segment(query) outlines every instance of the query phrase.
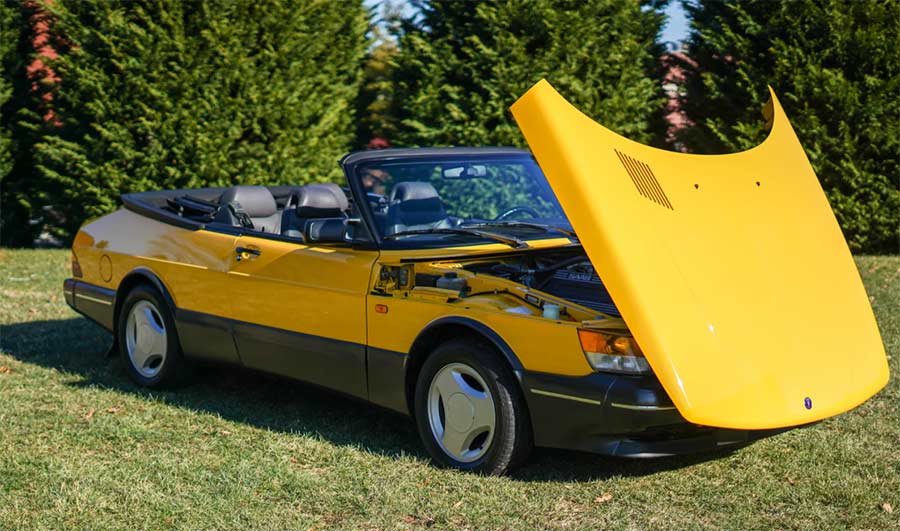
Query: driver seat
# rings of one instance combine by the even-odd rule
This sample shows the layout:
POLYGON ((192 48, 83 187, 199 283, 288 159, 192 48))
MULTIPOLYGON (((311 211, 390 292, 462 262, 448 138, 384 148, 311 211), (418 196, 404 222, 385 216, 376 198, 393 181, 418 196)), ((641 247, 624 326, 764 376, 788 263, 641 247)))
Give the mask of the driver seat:
POLYGON ((386 234, 388 235, 411 230, 425 230, 439 228, 450 228, 451 224, 443 203, 434 186, 427 182, 415 181, 397 183, 390 192, 389 205, 387 213, 386 234))

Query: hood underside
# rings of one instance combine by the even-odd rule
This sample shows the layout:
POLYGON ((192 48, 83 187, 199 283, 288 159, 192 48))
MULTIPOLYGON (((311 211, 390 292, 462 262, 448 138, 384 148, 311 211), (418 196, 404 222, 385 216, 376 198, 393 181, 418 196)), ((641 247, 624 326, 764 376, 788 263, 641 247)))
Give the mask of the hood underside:
POLYGON ((848 247, 811 166, 774 93, 769 108, 772 128, 766 141, 754 149, 736 154, 707 156, 669 152, 633 142, 596 123, 569 104, 545 81, 540 81, 512 106, 513 114, 596 269, 655 372, 682 415, 696 424, 741 429, 765 429, 805 424, 846 411, 866 400, 886 384, 888 377, 886 357, 874 316, 848 247))

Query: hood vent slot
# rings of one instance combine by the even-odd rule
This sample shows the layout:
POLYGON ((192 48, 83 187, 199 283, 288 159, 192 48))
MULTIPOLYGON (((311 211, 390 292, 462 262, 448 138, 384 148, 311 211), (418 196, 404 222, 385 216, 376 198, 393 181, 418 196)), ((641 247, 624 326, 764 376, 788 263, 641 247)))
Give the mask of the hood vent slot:
POLYGON ((648 165, 617 150, 615 150, 618 157, 640 194, 666 208, 674 210, 666 195, 652 171, 648 165))

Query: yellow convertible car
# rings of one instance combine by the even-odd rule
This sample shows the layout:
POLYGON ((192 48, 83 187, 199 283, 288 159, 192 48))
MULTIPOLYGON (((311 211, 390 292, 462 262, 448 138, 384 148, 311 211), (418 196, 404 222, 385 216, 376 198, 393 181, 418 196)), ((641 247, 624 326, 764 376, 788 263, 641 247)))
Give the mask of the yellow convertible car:
POLYGON ((498 475, 523 462, 534 445, 633 457, 651 457, 739 445, 788 428, 808 424, 853 408, 884 387, 888 377, 886 356, 869 302, 846 244, 811 166, 774 95, 766 113, 771 127, 768 139, 755 149, 730 155, 702 156, 662 151, 624 139, 582 115, 542 80, 511 107, 531 149, 487 148, 402 149, 351 153, 341 161, 347 185, 243 186, 124 194, 124 208, 82 226, 72 247, 72 277, 63 285, 67 303, 111 331, 130 378, 142 386, 159 387, 179 382, 188 363, 211 362, 238 365, 316 384, 413 416, 427 451, 442 465, 498 475))

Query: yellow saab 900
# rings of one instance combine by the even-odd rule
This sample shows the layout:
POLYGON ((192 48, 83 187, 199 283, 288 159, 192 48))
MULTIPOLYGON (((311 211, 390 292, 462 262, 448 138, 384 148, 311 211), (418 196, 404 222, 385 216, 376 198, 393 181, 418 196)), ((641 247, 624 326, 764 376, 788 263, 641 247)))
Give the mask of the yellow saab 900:
POLYGON ((577 111, 545 82, 540 82, 511 107, 532 152, 509 148, 402 149, 351 153, 341 161, 347 185, 245 186, 124 194, 123 209, 83 225, 72 248, 73 278, 65 281, 65 298, 72 307, 111 331, 129 376, 140 385, 154 388, 178 382, 188 363, 213 362, 243 366, 317 384, 411 416, 429 453, 442 465, 495 475, 523 463, 533 446, 575 449, 616 456, 648 457, 735 446, 844 412, 873 396, 889 379, 885 351, 860 277, 816 176, 774 94, 767 109, 770 137, 755 149, 731 155, 701 156, 661 151, 620 137, 577 111))

